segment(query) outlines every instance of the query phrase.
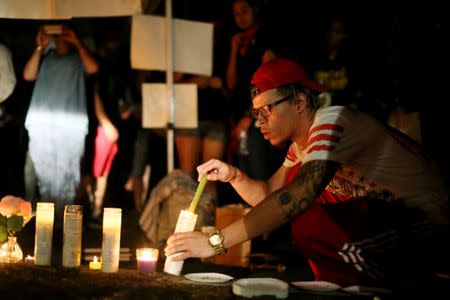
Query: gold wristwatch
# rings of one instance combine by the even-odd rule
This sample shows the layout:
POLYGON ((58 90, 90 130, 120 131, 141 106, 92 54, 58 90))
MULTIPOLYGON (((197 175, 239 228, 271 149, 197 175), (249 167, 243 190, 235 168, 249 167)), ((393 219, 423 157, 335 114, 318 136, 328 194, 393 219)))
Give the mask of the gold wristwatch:
POLYGON ((209 235, 208 241, 210 245, 213 249, 216 254, 219 255, 226 253, 226 249, 225 249, 223 244, 224 240, 224 238, 220 231, 216 229, 214 232, 209 235))

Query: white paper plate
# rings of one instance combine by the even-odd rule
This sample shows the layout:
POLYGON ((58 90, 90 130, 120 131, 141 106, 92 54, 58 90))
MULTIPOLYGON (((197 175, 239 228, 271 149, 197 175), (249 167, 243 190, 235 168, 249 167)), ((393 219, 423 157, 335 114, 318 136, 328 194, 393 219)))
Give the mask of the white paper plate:
POLYGON ((355 286, 349 286, 341 289, 341 290, 352 294, 363 295, 371 295, 388 294, 392 292, 390 289, 384 288, 375 287, 363 286, 359 286, 353 285, 355 286))
POLYGON ((196 282, 209 283, 223 283, 234 279, 234 278, 228 275, 219 273, 190 273, 183 275, 188 279, 196 282))
POLYGON ((274 296, 281 299, 288 297, 289 287, 287 283, 281 280, 273 278, 243 278, 245 279, 240 279, 234 282, 232 289, 234 294, 245 297, 250 298, 250 297, 267 295, 274 296))
POLYGON ((306 290, 326 292, 340 290, 341 286, 337 284, 325 281, 298 281, 294 282, 290 283, 295 286, 306 290))

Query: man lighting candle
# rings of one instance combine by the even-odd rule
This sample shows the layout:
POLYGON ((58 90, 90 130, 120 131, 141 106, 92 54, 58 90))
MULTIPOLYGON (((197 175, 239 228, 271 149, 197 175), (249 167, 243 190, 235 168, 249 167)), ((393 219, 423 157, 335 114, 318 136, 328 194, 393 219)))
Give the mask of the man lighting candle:
POLYGON ((419 145, 402 133, 381 123, 364 113, 340 106, 318 107, 318 95, 326 89, 309 79, 302 67, 290 59, 276 58, 263 64, 254 74, 251 88, 253 104, 252 114, 257 120, 264 138, 275 146, 288 140, 292 142, 283 165, 267 182, 254 180, 237 168, 221 161, 213 159, 197 167, 199 179, 213 169, 219 170, 217 174, 209 173, 207 180, 229 182, 245 201, 253 207, 249 213, 220 231, 210 235, 200 232, 176 233, 169 238, 165 251, 167 256, 177 252, 173 259, 183 260, 189 257, 209 257, 235 245, 270 231, 287 222, 291 222, 292 237, 296 246, 308 260, 317 281, 330 281, 342 286, 359 285, 378 285, 396 288, 409 281, 409 287, 419 288, 429 282, 436 266, 442 266, 447 254, 438 238, 448 235, 449 215, 447 191, 443 180, 434 164, 421 151, 419 145))

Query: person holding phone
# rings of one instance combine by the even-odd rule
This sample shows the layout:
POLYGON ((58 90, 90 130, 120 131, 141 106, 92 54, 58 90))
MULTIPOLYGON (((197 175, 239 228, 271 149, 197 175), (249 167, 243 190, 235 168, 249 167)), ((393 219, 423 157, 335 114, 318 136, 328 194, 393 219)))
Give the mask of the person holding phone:
POLYGON ((88 131, 88 119, 86 105, 85 79, 87 75, 96 73, 98 68, 97 62, 73 30, 62 24, 60 34, 48 34, 43 25, 36 35, 36 46, 23 71, 23 78, 28 81, 35 81, 35 84, 29 109, 26 118, 25 125, 29 135, 29 154, 34 165, 38 182, 39 192, 42 200, 55 202, 57 212, 62 212, 65 204, 73 204, 80 179, 80 160, 84 150, 85 137, 88 131), (55 49, 48 49, 52 39, 55 45, 55 49))

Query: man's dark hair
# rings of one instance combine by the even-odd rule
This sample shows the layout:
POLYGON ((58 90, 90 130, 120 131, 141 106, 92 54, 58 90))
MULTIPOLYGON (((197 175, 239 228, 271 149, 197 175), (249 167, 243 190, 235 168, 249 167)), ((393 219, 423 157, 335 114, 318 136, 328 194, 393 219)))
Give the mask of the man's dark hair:
POLYGON ((288 96, 290 94, 294 94, 303 93, 306 97, 310 108, 315 110, 319 108, 319 104, 318 93, 308 88, 296 83, 292 83, 294 84, 289 84, 282 86, 278 88, 279 92, 284 96, 288 96))

